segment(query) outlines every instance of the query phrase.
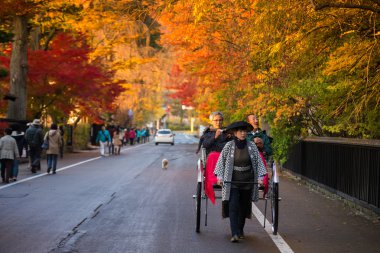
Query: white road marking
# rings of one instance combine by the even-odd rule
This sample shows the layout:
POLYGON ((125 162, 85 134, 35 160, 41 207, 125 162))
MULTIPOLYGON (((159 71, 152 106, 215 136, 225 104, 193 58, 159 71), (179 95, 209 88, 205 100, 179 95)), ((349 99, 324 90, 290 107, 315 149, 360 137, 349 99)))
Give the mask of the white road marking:
MULTIPOLYGON (((18 184, 32 180, 40 177, 48 175, 47 173, 44 173, 40 174, 19 180, 18 181, 6 184, 7 185, 0 186, 0 190, 13 186, 18 184)), ((66 166, 56 170, 57 172, 65 170, 82 164, 96 160, 101 158, 101 156, 100 156, 93 158, 80 162, 70 165, 66 166)), ((140 145, 128 148, 122 149, 121 152, 131 149, 138 148, 144 145, 149 144, 147 143, 143 144, 140 144, 140 145)))
MULTIPOLYGON (((267 220, 266 221, 266 227, 264 228, 281 253, 295 253, 280 235, 278 232, 277 235, 273 235, 271 223, 267 220)), ((254 203, 253 202, 252 208, 252 212, 263 227, 264 224, 264 216, 254 203)))

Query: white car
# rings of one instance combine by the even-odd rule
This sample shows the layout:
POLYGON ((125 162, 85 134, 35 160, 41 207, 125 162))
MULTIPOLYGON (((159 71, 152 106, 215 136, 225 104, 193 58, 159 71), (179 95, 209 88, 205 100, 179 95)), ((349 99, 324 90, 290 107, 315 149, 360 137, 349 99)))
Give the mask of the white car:
POLYGON ((159 129, 156 134, 154 139, 155 145, 158 145, 160 143, 168 143, 172 145, 174 145, 174 136, 175 134, 169 129, 159 129))

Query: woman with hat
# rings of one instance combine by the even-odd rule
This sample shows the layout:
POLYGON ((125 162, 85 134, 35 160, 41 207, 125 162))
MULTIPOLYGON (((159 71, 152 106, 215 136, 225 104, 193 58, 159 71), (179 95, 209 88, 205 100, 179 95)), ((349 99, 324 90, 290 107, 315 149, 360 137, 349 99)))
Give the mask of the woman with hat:
POLYGON ((267 172, 262 161, 257 148, 253 142, 246 140, 247 132, 252 130, 252 126, 244 121, 239 121, 233 123, 226 128, 226 132, 232 132, 234 136, 232 141, 229 141, 224 147, 217 162, 214 172, 217 176, 218 184, 222 184, 222 212, 223 218, 230 217, 230 226, 232 235, 231 242, 238 242, 239 239, 244 239, 244 227, 246 218, 251 218, 251 209, 252 201, 258 201, 258 177, 264 176, 267 172))

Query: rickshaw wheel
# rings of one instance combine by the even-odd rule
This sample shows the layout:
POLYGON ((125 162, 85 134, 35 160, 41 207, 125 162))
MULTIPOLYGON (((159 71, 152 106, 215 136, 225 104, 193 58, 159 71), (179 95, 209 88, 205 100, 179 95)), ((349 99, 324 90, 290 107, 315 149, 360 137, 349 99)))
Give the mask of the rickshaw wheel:
POLYGON ((279 205, 279 188, 278 183, 273 183, 272 186, 271 206, 272 220, 272 230, 274 235, 276 235, 278 230, 278 223, 279 205))
POLYGON ((197 185, 196 202, 196 232, 198 233, 200 232, 200 228, 201 212, 201 196, 202 182, 198 182, 197 185))

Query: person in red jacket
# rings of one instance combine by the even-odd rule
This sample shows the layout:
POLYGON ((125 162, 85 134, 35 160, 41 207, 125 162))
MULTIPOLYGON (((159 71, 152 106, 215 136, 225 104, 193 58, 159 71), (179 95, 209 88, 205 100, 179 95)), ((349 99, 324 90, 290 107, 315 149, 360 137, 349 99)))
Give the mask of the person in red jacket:
POLYGON ((130 145, 134 145, 134 140, 136 136, 136 131, 135 133, 134 129, 132 129, 129 131, 129 135, 130 145))

